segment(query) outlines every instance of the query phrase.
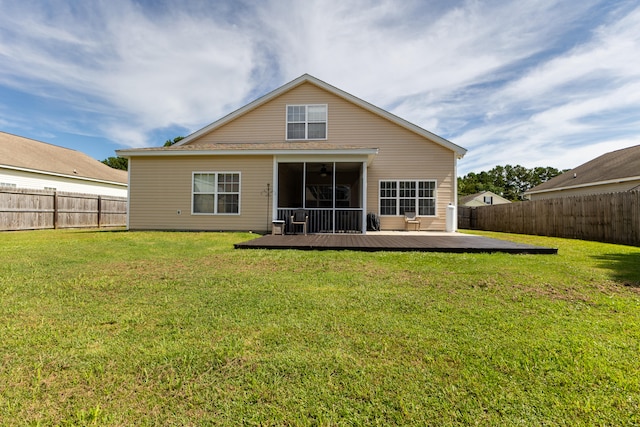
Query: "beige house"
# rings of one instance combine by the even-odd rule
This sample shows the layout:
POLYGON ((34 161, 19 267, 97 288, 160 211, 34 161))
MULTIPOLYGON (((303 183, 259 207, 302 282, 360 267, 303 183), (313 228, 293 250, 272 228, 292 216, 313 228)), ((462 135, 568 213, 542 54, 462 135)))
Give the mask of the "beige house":
POLYGON ((118 150, 117 155, 129 158, 129 229, 214 230, 248 230, 263 232, 270 230, 274 220, 284 220, 287 231, 291 230, 290 218, 294 211, 304 209, 308 215, 308 230, 312 233, 366 232, 367 213, 374 213, 379 217, 381 229, 396 230, 405 229, 405 211, 417 211, 423 230, 444 230, 448 205, 456 203, 456 164, 467 150, 309 75, 303 75, 196 132, 170 147, 118 150))
POLYGON ((640 144, 631 147, 607 153, 558 176, 523 193, 531 200, 537 200, 554 198, 629 191, 640 187, 640 144))
POLYGON ((506 199, 499 195, 490 191, 483 191, 477 193, 465 196, 460 198, 459 205, 461 206, 474 207, 481 206, 503 204, 510 203, 512 202, 506 199))
POLYGON ((114 169, 85 154, 78 151, 30 139, 6 133, 0 131, 0 187, 52 190, 68 192, 110 196, 127 197, 127 175, 126 171, 114 169))

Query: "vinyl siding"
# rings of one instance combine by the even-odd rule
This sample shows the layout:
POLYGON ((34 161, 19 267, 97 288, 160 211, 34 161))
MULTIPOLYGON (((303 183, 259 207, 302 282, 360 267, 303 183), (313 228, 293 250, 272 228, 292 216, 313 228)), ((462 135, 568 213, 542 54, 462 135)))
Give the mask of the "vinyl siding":
POLYGON ((540 200, 554 198, 578 196, 597 194, 620 192, 625 192, 637 187, 640 185, 640 180, 632 181, 602 185, 597 185, 571 189, 551 191, 540 193, 535 193, 530 195, 530 200, 540 200))
MULTIPOLYGON (((286 142, 286 105, 301 104, 328 104, 328 119, 327 142, 334 145, 357 146, 379 149, 379 153, 369 167, 368 172, 367 212, 379 213, 378 189, 380 180, 435 180, 437 184, 437 198, 436 217, 422 217, 422 230, 445 230, 446 207, 450 203, 455 203, 453 191, 456 156, 453 151, 393 123, 344 99, 326 91, 310 83, 305 83, 190 143, 192 145, 220 143, 286 142)), ((381 217, 382 229, 403 229, 405 225, 403 217, 381 217)))
POLYGON ((190 156, 188 157, 135 157, 130 160, 130 185, 129 228, 135 230, 151 229, 160 230, 240 230, 266 231, 271 219, 267 217, 267 197, 262 192, 268 183, 272 184, 272 168, 273 162, 271 156, 190 156), (192 177, 194 172, 237 172, 241 173, 240 215, 192 215, 192 177))
POLYGON ((7 169, 0 169, 0 183, 11 184, 15 184, 17 188, 38 189, 54 189, 58 191, 122 197, 127 197, 127 185, 122 185, 96 182, 59 176, 23 171, 7 169))

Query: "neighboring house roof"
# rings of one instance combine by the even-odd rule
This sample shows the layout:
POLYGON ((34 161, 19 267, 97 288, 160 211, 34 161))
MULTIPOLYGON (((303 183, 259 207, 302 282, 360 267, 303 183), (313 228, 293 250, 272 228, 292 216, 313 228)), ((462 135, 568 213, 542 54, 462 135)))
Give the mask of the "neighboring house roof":
POLYGON ((390 121, 406 129, 424 137, 455 152, 458 158, 462 158, 466 153, 467 150, 445 139, 384 110, 316 78, 308 74, 304 74, 298 78, 265 95, 190 135, 178 142, 175 146, 183 146, 200 137, 255 109, 290 90, 305 83, 309 83, 321 88, 358 106, 390 121))
POLYGON ((78 151, 2 132, 0 132, 0 168, 10 169, 43 174, 73 178, 81 180, 127 185, 128 175, 126 171, 114 169, 85 154, 78 151))
POLYGON ((482 206, 487 204, 483 200, 485 196, 489 196, 493 198, 493 204, 499 204, 512 203, 508 200, 499 195, 490 191, 483 191, 477 193, 461 197, 459 201, 459 205, 464 206, 482 206))
POLYGON ((640 145, 618 150, 605 154, 594 159, 558 176, 527 191, 524 195, 562 190, 601 185, 612 184, 629 181, 640 180, 640 145))

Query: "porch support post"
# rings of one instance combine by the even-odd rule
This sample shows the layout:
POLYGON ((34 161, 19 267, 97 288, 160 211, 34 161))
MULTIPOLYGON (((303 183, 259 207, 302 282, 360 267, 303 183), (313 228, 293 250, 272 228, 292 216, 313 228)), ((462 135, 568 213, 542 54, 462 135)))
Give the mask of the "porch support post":
POLYGON ((367 181, 368 183, 367 174, 367 161, 363 161, 362 164, 362 206, 362 233, 366 235, 367 225, 367 181))
POLYGON ((277 210, 279 197, 278 195, 279 187, 278 176, 278 172, 279 165, 277 160, 277 156, 273 156, 273 160, 272 193, 272 220, 278 219, 278 212, 277 210))

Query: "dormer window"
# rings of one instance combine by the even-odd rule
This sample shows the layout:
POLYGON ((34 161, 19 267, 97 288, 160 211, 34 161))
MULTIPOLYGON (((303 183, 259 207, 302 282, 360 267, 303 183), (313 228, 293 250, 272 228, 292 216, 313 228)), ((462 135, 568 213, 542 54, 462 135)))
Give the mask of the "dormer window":
POLYGON ((287 105, 287 140, 299 140, 326 139, 327 135, 327 104, 319 105, 287 105))

